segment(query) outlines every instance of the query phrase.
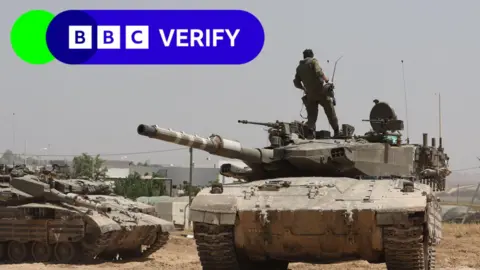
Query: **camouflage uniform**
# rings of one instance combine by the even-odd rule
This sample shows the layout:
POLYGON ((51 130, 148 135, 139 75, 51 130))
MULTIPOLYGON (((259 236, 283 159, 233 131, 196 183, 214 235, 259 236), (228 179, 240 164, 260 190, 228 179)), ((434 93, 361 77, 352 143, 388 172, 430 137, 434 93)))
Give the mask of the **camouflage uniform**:
POLYGON ((295 87, 305 91, 305 95, 302 99, 307 111, 308 118, 307 125, 312 131, 315 131, 317 118, 318 118, 318 105, 322 106, 330 124, 336 134, 339 134, 339 126, 332 98, 328 95, 327 91, 324 87, 324 73, 318 62, 318 60, 312 57, 307 57, 300 61, 296 71, 294 82, 295 87))

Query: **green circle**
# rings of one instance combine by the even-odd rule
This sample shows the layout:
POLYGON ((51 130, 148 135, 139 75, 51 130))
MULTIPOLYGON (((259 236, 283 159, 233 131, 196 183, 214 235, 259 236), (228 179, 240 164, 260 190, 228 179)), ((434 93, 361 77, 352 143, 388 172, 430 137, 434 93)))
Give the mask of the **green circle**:
POLYGON ((24 61, 31 64, 45 64, 54 60, 55 59, 48 47, 46 39, 46 35, 48 27, 55 15, 47 11, 41 10, 31 10, 20 16, 15 22, 10 33, 10 39, 12 47, 17 56, 24 61))

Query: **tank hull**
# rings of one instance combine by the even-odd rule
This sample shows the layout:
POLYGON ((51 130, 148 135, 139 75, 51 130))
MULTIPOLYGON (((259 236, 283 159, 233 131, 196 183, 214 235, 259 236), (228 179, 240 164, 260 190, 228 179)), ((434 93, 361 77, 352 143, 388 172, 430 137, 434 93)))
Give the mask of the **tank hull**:
POLYGON ((38 203, 31 203, 16 206, 0 207, 0 262, 20 263, 31 260, 39 262, 57 261, 63 263, 73 263, 92 260, 106 248, 114 238, 115 233, 122 228, 114 221, 97 213, 87 213, 88 209, 75 207, 69 207, 62 204, 38 203))
POLYGON ((331 178, 310 177, 306 178, 286 178, 223 186, 223 192, 219 194, 210 194, 210 188, 203 189, 192 202, 191 219, 195 225, 195 235, 200 256, 205 270, 207 265, 216 263, 209 260, 207 255, 215 251, 212 241, 230 243, 232 248, 230 255, 231 267, 241 269, 255 269, 274 265, 274 269, 286 269, 289 262, 304 262, 321 264, 361 259, 371 262, 386 262, 390 269, 397 269, 394 265, 409 265, 411 269, 424 269, 432 260, 413 260, 412 258, 431 258, 434 253, 434 248, 441 238, 441 212, 439 204, 432 194, 429 186, 416 183, 412 190, 409 181, 400 179, 366 180, 359 180, 347 178, 331 178))
POLYGON ((115 260, 119 259, 123 260, 130 259, 137 257, 147 257, 163 247, 167 242, 169 238, 169 233, 174 230, 173 224, 164 220, 147 214, 139 213, 128 213, 128 216, 122 216, 124 222, 121 223, 121 231, 118 232, 108 246, 100 256, 105 259, 115 260))
POLYGON ((132 259, 140 257, 147 257, 164 246, 167 242, 171 231, 175 230, 173 223, 167 221, 153 216, 154 207, 140 203, 134 201, 126 198, 114 195, 88 195, 84 197, 100 203, 114 210, 109 214, 111 218, 119 221, 120 230, 116 232, 114 238, 100 255, 101 258, 109 260, 123 260, 132 259))

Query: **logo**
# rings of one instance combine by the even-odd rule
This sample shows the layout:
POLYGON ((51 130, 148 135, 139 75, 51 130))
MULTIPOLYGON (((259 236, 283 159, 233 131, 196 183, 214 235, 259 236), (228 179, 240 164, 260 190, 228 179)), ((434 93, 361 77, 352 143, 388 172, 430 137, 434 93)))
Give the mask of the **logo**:
POLYGON ((55 59, 66 64, 79 65, 164 65, 168 64, 179 65, 238 65, 248 63, 257 57, 263 48, 265 37, 264 29, 259 20, 251 13, 241 10, 67 10, 55 16, 47 11, 35 10, 24 14, 15 22, 11 32, 11 40, 12 48, 19 58, 31 64, 45 64, 55 59))

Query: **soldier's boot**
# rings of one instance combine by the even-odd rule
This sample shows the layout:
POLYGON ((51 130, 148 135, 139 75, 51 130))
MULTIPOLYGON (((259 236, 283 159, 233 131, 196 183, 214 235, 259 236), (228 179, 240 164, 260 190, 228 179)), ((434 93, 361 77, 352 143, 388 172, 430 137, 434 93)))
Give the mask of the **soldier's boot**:
POLYGON ((340 135, 340 131, 337 129, 339 128, 335 129, 334 130, 334 137, 338 137, 340 135))
POLYGON ((309 129, 308 130, 308 134, 307 132, 306 139, 307 139, 311 140, 316 139, 316 131, 313 127, 313 129, 311 128, 309 129))

